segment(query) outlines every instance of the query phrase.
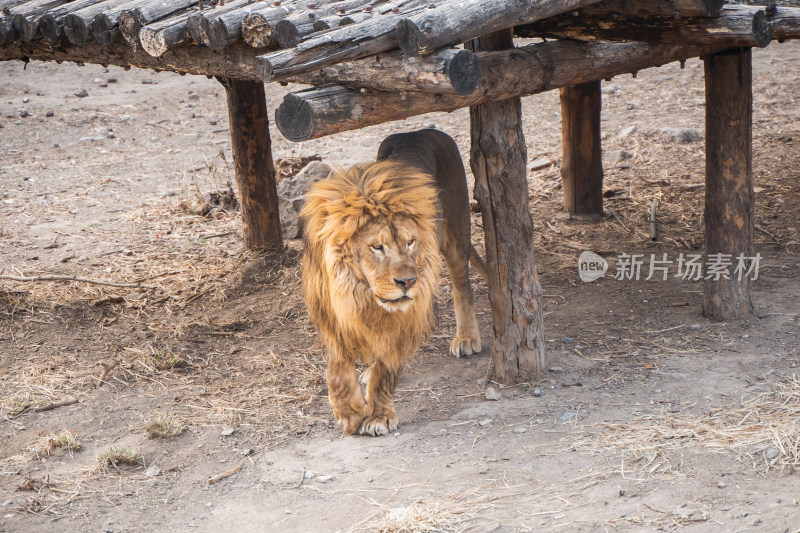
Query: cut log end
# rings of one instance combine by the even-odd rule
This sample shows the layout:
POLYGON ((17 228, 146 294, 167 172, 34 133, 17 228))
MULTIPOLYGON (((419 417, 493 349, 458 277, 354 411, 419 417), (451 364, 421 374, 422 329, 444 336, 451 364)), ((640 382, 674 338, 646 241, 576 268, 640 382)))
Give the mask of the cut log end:
POLYGON ((143 49, 150 55, 154 57, 160 57, 168 50, 168 46, 161 32, 151 30, 145 27, 140 31, 139 38, 143 49))
POLYGON ((80 46, 85 46, 89 35, 90 29, 82 18, 74 14, 69 14, 65 19, 64 32, 70 43, 80 46))
POLYGON ((135 47, 140 43, 140 31, 144 24, 144 21, 140 14, 134 10, 129 11, 125 11, 120 15, 119 26, 120 31, 128 44, 135 47))
POLYGON ((16 32, 14 28, 11 20, 7 18, 0 18, 0 45, 4 45, 4 44, 13 40, 16 36, 16 32))
POLYGON ((756 47, 763 48, 769 45, 773 38, 775 30, 774 23, 768 22, 765 10, 760 10, 754 15, 752 23, 752 29, 754 44, 756 47))
POLYGON ((447 72, 451 83, 457 94, 466 96, 472 94, 477 88, 482 76, 481 64, 479 58, 473 53, 467 50, 461 50, 453 56, 447 66, 447 72))
POLYGON ((261 48, 269 46, 275 43, 274 32, 272 25, 259 14, 252 13, 245 16, 242 21, 242 31, 245 42, 249 45, 255 48, 261 48))
POLYGON ((118 28, 116 23, 109 18, 107 14, 100 14, 93 20, 92 31, 95 40, 102 46, 108 46, 112 44, 118 33, 118 28))
POLYGON ((275 115, 275 123, 283 136, 288 140, 295 142, 301 142, 310 139, 312 135, 314 123, 314 118, 313 114, 302 98, 299 98, 292 94, 287 94, 282 102, 277 109, 275 115))
POLYGON ((275 34, 275 38, 280 48, 286 49, 296 47, 300 40, 300 34, 294 23, 287 20, 280 20, 275 26, 274 32, 275 34))
MULTIPOLYGON (((46 14, 39 19, 39 25, 38 23, 39 30, 45 40, 51 43, 56 43, 59 39, 61 35, 61 29, 53 16, 46 14)), ((21 34, 21 39, 23 40, 21 34)))
POLYGON ((725 2, 725 0, 698 0, 692 0, 692 2, 688 2, 684 0, 684 3, 693 5, 697 4, 697 6, 701 11, 701 15, 709 17, 717 17, 721 12, 725 2))
POLYGON ((421 31, 414 22, 408 19, 402 19, 397 24, 395 34, 399 48, 409 56, 416 56, 420 55, 422 38, 421 31))
POLYGON ((30 20, 22 15, 18 14, 13 17, 13 24, 19 37, 22 42, 31 42, 37 35, 38 26, 36 22, 30 20))
POLYGON ((213 50, 218 51, 223 49, 230 43, 230 38, 227 30, 224 25, 218 20, 211 23, 208 29, 207 40, 207 46, 213 50))

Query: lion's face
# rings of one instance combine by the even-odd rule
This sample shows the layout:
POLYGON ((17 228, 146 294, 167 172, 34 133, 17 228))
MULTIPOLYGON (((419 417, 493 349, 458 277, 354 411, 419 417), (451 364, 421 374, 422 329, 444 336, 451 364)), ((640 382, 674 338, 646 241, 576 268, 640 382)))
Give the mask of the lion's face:
POLYGON ((413 304, 419 289, 418 281, 419 229, 409 218, 400 216, 389 221, 386 217, 380 217, 373 220, 356 233, 351 242, 351 253, 355 263, 369 287, 376 303, 389 313, 407 311, 413 304))

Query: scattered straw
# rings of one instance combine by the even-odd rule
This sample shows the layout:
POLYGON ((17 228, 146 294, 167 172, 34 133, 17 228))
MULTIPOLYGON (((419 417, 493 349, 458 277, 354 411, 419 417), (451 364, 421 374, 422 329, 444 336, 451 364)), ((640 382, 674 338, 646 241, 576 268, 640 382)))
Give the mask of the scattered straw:
POLYGON ((28 450, 32 451, 38 455, 43 453, 49 455, 56 449, 63 449, 71 453, 80 449, 80 444, 75 431, 64 428, 60 432, 56 433, 55 432, 41 435, 28 446, 28 450))
POLYGON ((587 435, 570 443, 570 447, 599 451, 621 451, 635 456, 640 468, 653 472, 658 470, 665 451, 699 445, 704 449, 716 453, 733 453, 740 457, 748 457, 755 467, 796 469, 800 466, 800 377, 795 375, 773 384, 770 390, 741 401, 738 407, 716 407, 703 414, 695 416, 685 413, 664 413, 639 417, 624 423, 602 423, 600 433, 587 435), (641 457, 650 459, 642 463, 641 457))

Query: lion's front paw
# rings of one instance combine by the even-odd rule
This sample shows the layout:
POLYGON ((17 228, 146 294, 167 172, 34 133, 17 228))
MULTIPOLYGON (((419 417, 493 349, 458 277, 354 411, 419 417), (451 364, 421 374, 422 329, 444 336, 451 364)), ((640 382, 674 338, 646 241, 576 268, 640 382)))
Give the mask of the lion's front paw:
POLYGON ((480 336, 477 332, 472 335, 463 335, 465 336, 458 335, 452 340, 450 348, 450 353, 456 357, 468 356, 479 352, 482 350, 480 336))
POLYGON ((368 410, 371 414, 371 409, 367 409, 367 405, 363 411, 350 409, 338 411, 334 409, 334 415, 338 424, 346 434, 352 435, 358 432, 363 422, 368 410))
POLYGON ((398 426, 398 419, 395 412, 378 415, 373 415, 368 417, 363 420, 359 429, 359 433, 363 435, 376 436, 387 435, 387 434, 396 430, 398 426))

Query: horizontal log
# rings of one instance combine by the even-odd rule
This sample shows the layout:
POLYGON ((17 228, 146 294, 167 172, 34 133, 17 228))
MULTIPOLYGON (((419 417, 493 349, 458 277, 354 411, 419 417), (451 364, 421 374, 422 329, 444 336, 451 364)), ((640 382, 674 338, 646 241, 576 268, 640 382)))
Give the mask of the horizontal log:
POLYGON ((68 13, 64 20, 64 26, 63 30, 66 37, 70 42, 81 46, 85 45, 90 34, 96 17, 101 14, 112 11, 128 4, 130 0, 104 0, 78 10, 68 13))
MULTIPOLYGON (((265 55, 264 59, 272 71, 272 80, 278 80, 345 61, 349 61, 391 50, 397 47, 395 36, 395 28, 400 19, 408 14, 390 12, 372 18, 357 25, 351 25, 325 32, 321 35, 312 37, 300 43, 297 47, 265 55)), ((428 9, 424 7, 409 8, 410 14, 428 9)))
MULTIPOLYGON (((176 18, 181 19, 186 10, 198 4, 198 0, 171 0, 167 2, 163 0, 142 0, 133 8, 122 12, 119 22, 119 27, 124 39, 133 47, 139 46, 141 28, 169 18, 176 18)), ((166 30, 166 26, 161 26, 157 31, 163 31, 171 35, 181 32, 179 27, 178 30, 166 30)), ((185 22, 178 22, 177 25, 185 24, 185 22)))
POLYGON ((19 2, 17 6, 6 8, 9 17, 13 20, 14 28, 18 36, 24 43, 33 40, 37 35, 39 31, 39 21, 42 15, 53 9, 57 8, 70 0, 35 0, 27 2, 19 2))
POLYGON ((768 22, 774 26, 774 39, 780 42, 791 39, 800 39, 800 8, 776 7, 778 8, 766 8, 768 22))
POLYGON ((476 90, 481 78, 481 65, 476 55, 464 49, 444 49, 427 56, 407 58, 399 51, 394 51, 350 62, 341 63, 290 78, 286 81, 316 85, 336 84, 354 88, 366 88, 371 90, 392 91, 421 91, 442 94, 453 94, 468 95, 476 90))
POLYGON ((175 72, 236 79, 260 81, 264 78, 263 66, 257 55, 257 51, 243 44, 233 45, 220 52, 197 46, 183 46, 168 50, 158 58, 152 56, 140 48, 134 49, 124 42, 117 41, 106 47, 92 42, 83 47, 62 41, 55 46, 42 40, 27 43, 16 41, 0 48, 0 61, 18 60, 25 61, 32 60, 99 64, 105 66, 114 65, 126 68, 135 67, 171 71, 175 72))
POLYGON ((424 55, 442 47, 455 45, 473 38, 524 23, 543 19, 598 2, 598 0, 495 0, 488 2, 481 0, 458 0, 439 4, 435 9, 426 10, 401 20, 397 23, 397 42, 400 48, 409 55, 424 55))
POLYGON ((38 21, 39 30, 43 38, 49 42, 54 43, 65 37, 64 28, 66 18, 69 14, 96 4, 100 0, 73 0, 49 10, 40 17, 38 21))
POLYGON ((235 10, 221 14, 212 21, 208 31, 208 41, 207 45, 214 50, 220 50, 242 38, 242 22, 245 16, 253 12, 256 6, 248 1, 247 5, 235 10))
MULTIPOLYGON (((190 17, 194 14, 194 10, 183 10, 178 14, 142 27, 139 31, 138 41, 141 46, 146 52, 155 57, 159 57, 165 54, 169 50, 177 47, 187 41, 190 37, 188 30, 188 22, 190 17)), ((126 29, 123 29, 123 35, 127 37, 126 29)))
POLYGON ((768 21, 764 10, 741 6, 726 6, 718 17, 710 18, 676 19, 672 17, 640 18, 633 19, 623 18, 604 18, 594 14, 590 16, 579 11, 521 26, 515 28, 516 35, 526 37, 566 38, 582 40, 603 40, 682 43, 686 42, 699 43, 708 42, 719 43, 723 38, 728 47, 766 47, 773 38, 774 27, 768 21))
POLYGON ((122 12, 136 7, 140 0, 126 0, 128 1, 112 9, 107 9, 95 16, 92 25, 92 35, 97 42, 102 45, 108 45, 112 43, 120 33, 119 28, 120 19, 122 12))
POLYGON ((413 3, 420 3, 416 0, 398 0, 394 2, 373 8, 374 1, 357 0, 344 3, 340 2, 319 6, 314 10, 299 10, 295 13, 278 22, 275 27, 276 40, 279 47, 283 49, 295 47, 303 39, 314 33, 362 22, 374 16, 387 13, 413 3))
POLYGON ((562 87, 611 77, 717 52, 726 48, 726 44, 625 43, 585 42, 564 40, 533 44, 521 48, 499 52, 483 52, 476 54, 480 60, 483 77, 476 91, 467 96, 390 92, 368 93, 337 86, 314 88, 287 94, 276 112, 276 126, 287 139, 297 142, 431 112, 449 112, 461 108, 514 97, 528 95, 562 87))

